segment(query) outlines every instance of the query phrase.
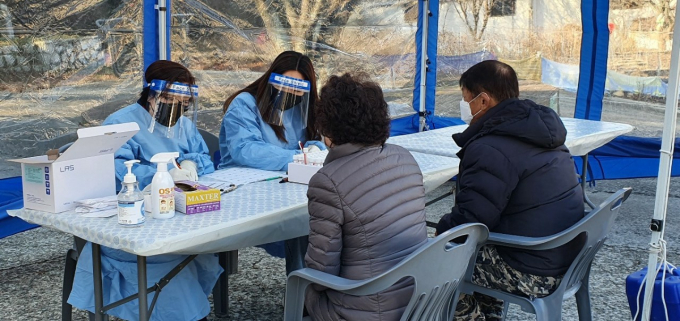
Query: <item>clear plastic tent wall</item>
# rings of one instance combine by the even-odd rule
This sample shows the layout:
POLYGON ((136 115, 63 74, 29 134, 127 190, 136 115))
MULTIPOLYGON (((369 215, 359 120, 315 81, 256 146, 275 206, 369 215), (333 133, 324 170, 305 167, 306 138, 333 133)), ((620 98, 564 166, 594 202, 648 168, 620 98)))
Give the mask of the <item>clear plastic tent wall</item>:
MULTIPOLYGON (((347 72, 365 72, 383 87, 393 116, 412 113, 413 76, 415 69, 415 40, 418 1, 352 1, 348 0, 302 1, 290 7, 283 1, 172 0, 171 5, 171 59, 186 65, 196 75, 200 91, 199 127, 217 134, 221 123, 223 102, 231 94, 259 77, 282 50, 297 50, 309 55, 314 62, 320 86, 331 75, 347 72)), ((3 147, 0 151, 0 178, 20 175, 19 167, 6 159, 39 155, 68 141, 63 137, 80 127, 98 125, 111 113, 136 101, 142 86, 142 0, 75 1, 9 0, 0 5, 0 70, 0 125, 3 147)))
MULTIPOLYGON (((284 50, 298 50, 312 57, 321 84, 331 75, 346 72, 366 72, 383 86, 394 115, 410 112, 415 60, 416 2, 334 1, 317 1, 306 7, 287 8, 281 1, 212 1, 174 0, 172 4, 171 39, 172 59, 183 63, 194 72, 201 90, 199 126, 217 134, 219 130, 222 104, 226 97, 254 80, 263 72, 278 53, 284 50)), ((2 115, 3 141, 12 142, 2 150, 2 177, 18 175, 17 167, 3 160, 10 158, 38 155, 62 142, 57 137, 73 131, 80 126, 98 125, 109 114, 135 101, 142 85, 141 32, 142 0, 94 2, 69 1, 60 3, 55 9, 48 1, 31 1, 10 1, 0 8, 5 24, 0 50, 3 72, 0 76, 1 109, 7 111, 2 115)))
MULTIPOLYGON (((330 75, 346 72, 366 72, 383 87, 393 118, 412 113, 414 83, 418 1, 320 0, 275 1, 271 0, 171 0, 171 59, 185 64, 197 76, 200 93, 199 127, 218 134, 223 101, 230 95, 262 74, 277 54, 284 50, 301 50, 313 59, 320 87, 330 75)), ((0 109, 0 136, 0 178, 19 175, 18 166, 6 159, 38 155, 69 142, 68 134, 80 127, 98 125, 109 114, 136 101, 142 86, 142 0, 117 0, 95 1, 5 0, 0 5, 0 109)), ((581 2, 577 0, 442 0, 439 4, 437 75, 435 113, 440 116, 458 117, 458 102, 461 98, 458 82, 461 73, 482 59, 498 59, 509 63, 519 72, 521 96, 555 108, 563 116, 573 118, 581 48, 581 2)), ((607 80, 602 120, 634 124, 638 136, 659 136, 661 131, 670 53, 672 14, 666 16, 668 1, 643 2, 611 0, 609 13, 610 37, 607 80)))
MULTIPOLYGON (((573 117, 578 83, 582 33, 581 0, 549 0, 545 1, 513 0, 461 0, 457 1, 440 1, 436 110, 436 115, 459 117, 457 101, 462 98, 457 83, 461 73, 473 64, 485 59, 497 59, 512 65, 520 77, 520 95, 556 110, 564 117, 573 117)), ((610 35, 607 74, 603 104, 602 120, 627 123, 636 126, 632 136, 659 137, 662 129, 665 98, 670 60, 674 6, 667 1, 644 1, 610 0, 608 22, 610 35)))
POLYGON ((457 84, 461 74, 471 66, 483 60, 494 59, 508 63, 516 70, 520 83, 520 96, 546 106, 553 106, 562 116, 573 117, 581 47, 581 0, 554 0, 540 1, 506 0, 461 0, 461 1, 440 1, 440 10, 437 82, 436 113, 441 116, 459 117, 459 113, 457 101, 461 99, 461 94, 457 84), (567 75, 568 68, 551 74, 549 69, 543 67, 544 61, 573 67, 574 72, 567 75), (549 84, 542 81, 545 72, 556 80, 549 84), (565 84, 574 85, 568 89, 573 91, 568 92, 565 84), (563 97, 567 95, 571 97, 570 102, 563 97))

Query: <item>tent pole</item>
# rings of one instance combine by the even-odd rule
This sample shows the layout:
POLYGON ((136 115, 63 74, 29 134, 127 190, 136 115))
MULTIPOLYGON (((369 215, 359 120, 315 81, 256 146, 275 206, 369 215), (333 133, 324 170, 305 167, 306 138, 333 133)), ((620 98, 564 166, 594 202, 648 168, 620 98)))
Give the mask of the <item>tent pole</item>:
POLYGON ((424 0, 423 7, 422 25, 421 28, 422 32, 421 41, 421 50, 420 73, 421 73, 420 77, 419 118, 420 122, 419 129, 419 133, 427 128, 425 113, 426 109, 425 105, 427 76, 428 44, 428 33, 430 11, 429 8, 429 0, 424 0))
MULTIPOLYGON (((669 76, 669 84, 666 99, 664 125, 660 155, 660 161, 656 192, 654 215, 650 226, 652 234, 649 251, 650 252, 645 283, 645 294, 644 298, 642 320, 649 321, 650 317, 654 283, 656 276, 656 269, 661 248, 660 240, 663 240, 663 230, 667 207, 675 139, 679 88, 678 88, 680 73, 679 65, 680 49, 680 24, 674 24, 671 60, 671 68, 669 76)), ((680 12, 676 7, 675 19, 676 23, 680 17, 680 12)))
POLYGON ((158 41, 159 45, 159 60, 167 60, 167 44, 166 40, 167 32, 166 34, 167 28, 167 18, 166 20, 167 9, 166 0, 158 0, 158 23, 159 37, 158 41))

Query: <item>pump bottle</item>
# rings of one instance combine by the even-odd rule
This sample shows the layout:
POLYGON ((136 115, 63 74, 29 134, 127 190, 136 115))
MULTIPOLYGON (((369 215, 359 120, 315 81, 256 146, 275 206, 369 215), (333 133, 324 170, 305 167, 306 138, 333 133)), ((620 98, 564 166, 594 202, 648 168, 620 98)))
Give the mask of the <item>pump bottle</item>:
POLYGON ((134 163, 139 163, 139 160, 130 160, 123 163, 127 168, 128 173, 124 177, 121 190, 118 195, 117 199, 118 215, 118 223, 124 226, 137 226, 141 225, 145 222, 145 218, 143 206, 143 194, 139 189, 136 177, 132 172, 132 167, 134 163))
POLYGON ((158 219, 168 219, 174 217, 175 213, 174 188, 174 182, 167 168, 167 164, 175 161, 175 159, 179 157, 179 152, 171 152, 167 153, 161 153, 155 154, 149 162, 156 163, 157 170, 153 177, 151 184, 151 197, 152 217, 158 219))

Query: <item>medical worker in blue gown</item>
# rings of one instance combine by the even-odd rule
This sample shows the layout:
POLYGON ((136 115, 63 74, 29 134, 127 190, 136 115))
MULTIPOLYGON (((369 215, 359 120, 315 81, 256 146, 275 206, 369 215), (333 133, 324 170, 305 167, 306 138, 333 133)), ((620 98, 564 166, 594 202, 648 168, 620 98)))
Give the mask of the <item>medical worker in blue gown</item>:
MULTIPOLYGON (((318 99, 315 73, 311 60, 303 54, 293 51, 287 51, 280 54, 263 75, 245 88, 231 95, 224 104, 224 113, 219 137, 221 157, 219 169, 234 167, 248 167, 276 171, 286 171, 289 163, 293 161, 293 155, 301 153, 299 143, 313 151, 326 149, 325 145, 319 141, 320 137, 315 128, 314 105, 318 99)), ((304 254, 307 246, 307 236, 285 241, 285 248, 280 241, 262 246, 271 255, 283 257, 285 252, 287 273, 303 267, 304 254)))
MULTIPOLYGON (((188 69, 177 63, 169 61, 156 61, 148 67, 145 74, 145 86, 137 102, 110 115, 103 124, 136 122, 141 130, 115 153, 116 177, 118 185, 126 172, 124 161, 137 159, 142 162, 133 168, 141 189, 150 184, 155 171, 155 164, 148 162, 153 155, 160 152, 179 152, 180 156, 178 160, 181 168, 170 166, 170 173, 174 180, 197 180, 198 176, 215 171, 207 147, 195 125, 197 89, 194 78, 188 69)), ((215 255, 207 254, 198 256, 176 275, 160 292, 150 320, 167 320, 188 321, 204 319, 210 312, 209 296, 222 270, 215 255)), ((138 292, 136 255, 101 246, 102 259, 104 306, 138 292)), ((89 241, 79 256, 73 287, 68 302, 79 309, 94 311, 94 300, 91 245, 89 241)), ((147 258, 147 281, 149 288, 188 256, 184 255, 160 255, 147 258)), ((110 315, 129 320, 138 320, 138 299, 105 312, 110 315)), ((149 305, 153 296, 149 295, 149 305)))

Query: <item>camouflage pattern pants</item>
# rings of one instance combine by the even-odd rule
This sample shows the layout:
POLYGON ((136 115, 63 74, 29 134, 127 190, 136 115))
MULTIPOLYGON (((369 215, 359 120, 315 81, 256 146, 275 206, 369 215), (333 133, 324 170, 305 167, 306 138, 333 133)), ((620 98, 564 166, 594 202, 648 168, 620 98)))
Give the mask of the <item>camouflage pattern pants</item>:
MULTIPOLYGON (((489 288, 497 289, 517 295, 530 298, 535 297, 544 297, 555 291, 563 276, 553 277, 538 276, 517 271, 508 265, 498 254, 495 246, 483 246, 477 255, 475 269, 473 275, 473 283, 489 288)), ((476 293, 473 295, 461 294, 455 313, 455 321, 479 321, 502 320, 503 312, 503 301, 484 295, 476 293)))

